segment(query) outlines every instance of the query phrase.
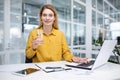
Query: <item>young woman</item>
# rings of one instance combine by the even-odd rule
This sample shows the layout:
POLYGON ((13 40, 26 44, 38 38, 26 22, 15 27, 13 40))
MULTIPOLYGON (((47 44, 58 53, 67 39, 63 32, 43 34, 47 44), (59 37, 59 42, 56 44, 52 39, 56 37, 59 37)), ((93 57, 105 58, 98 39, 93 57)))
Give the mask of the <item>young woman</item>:
POLYGON ((65 60, 70 62, 74 61, 72 62, 82 62, 86 63, 88 62, 87 58, 84 58, 76 57, 72 54, 70 52, 68 45, 66 41, 66 39, 62 31, 59 30, 58 25, 58 19, 57 12, 55 8, 55 7, 50 4, 47 4, 43 6, 40 11, 39 16, 40 20, 40 24, 38 28, 31 31, 31 33, 29 35, 28 41, 26 47, 26 54, 27 58, 32 59, 32 62, 41 62, 56 61, 60 61, 64 59, 65 60))

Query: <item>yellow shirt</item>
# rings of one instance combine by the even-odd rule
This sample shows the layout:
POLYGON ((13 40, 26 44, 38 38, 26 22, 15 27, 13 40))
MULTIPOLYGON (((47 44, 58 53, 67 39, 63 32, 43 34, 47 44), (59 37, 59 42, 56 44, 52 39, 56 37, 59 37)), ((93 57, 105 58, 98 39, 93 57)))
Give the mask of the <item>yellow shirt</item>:
MULTIPOLYGON (((64 58, 66 61, 70 61, 71 63, 73 55, 71 54, 69 48, 67 44, 66 39, 62 31, 54 29, 52 29, 52 31, 50 35, 46 35, 45 33, 43 34, 44 42, 44 43, 36 48, 36 50, 35 52, 32 48, 32 42, 35 37, 37 34, 37 29, 33 29, 35 30, 32 30, 29 36, 28 41, 26 47, 26 55, 28 58, 32 58, 32 61, 35 62, 40 62, 55 61, 60 61, 64 58)), ((42 29, 41 27, 40 29, 42 29)))

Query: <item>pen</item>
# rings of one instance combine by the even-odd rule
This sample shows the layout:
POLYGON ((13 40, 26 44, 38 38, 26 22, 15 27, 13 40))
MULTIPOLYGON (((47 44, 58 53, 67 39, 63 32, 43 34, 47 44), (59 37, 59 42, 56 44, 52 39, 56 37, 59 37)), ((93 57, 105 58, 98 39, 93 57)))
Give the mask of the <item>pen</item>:
POLYGON ((67 71, 68 70, 73 70, 71 68, 67 68, 57 67, 46 67, 46 69, 54 69, 55 71, 59 70, 63 70, 67 71))
POLYGON ((46 69, 59 69, 63 67, 61 67, 46 67, 46 69))
POLYGON ((67 69, 63 69, 66 70, 73 70, 70 68, 65 68, 67 69))

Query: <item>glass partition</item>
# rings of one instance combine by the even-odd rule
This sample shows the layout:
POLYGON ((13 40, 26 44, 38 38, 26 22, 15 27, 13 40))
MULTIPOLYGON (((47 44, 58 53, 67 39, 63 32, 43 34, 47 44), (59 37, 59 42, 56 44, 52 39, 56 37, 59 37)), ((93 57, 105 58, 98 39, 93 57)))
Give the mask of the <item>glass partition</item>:
POLYGON ((116 21, 120 21, 120 14, 116 14, 116 21))
POLYGON ((95 45, 95 43, 96 45, 95 40, 98 40, 99 34, 99 29, 97 28, 92 28, 92 44, 95 45))
POLYGON ((118 14, 118 20, 120 23, 120 14, 118 14))
POLYGON ((96 27, 92 28, 92 55, 91 53, 92 58, 96 58, 97 55, 101 47, 100 44, 101 42, 100 41, 101 37, 100 30, 99 28, 94 28, 96 27))
POLYGON ((97 9, 102 12, 103 12, 103 0, 97 0, 97 9))
POLYGON ((71 23, 61 22, 59 22, 59 27, 61 31, 63 31, 67 40, 68 45, 70 46, 71 44, 71 23))
POLYGON ((1 0, 0 3, 0 51, 4 50, 3 49, 3 47, 4 41, 3 43, 4 39, 3 36, 4 38, 3 30, 4 32, 4 26, 3 28, 4 24, 3 25, 4 21, 4 0, 1 0))
POLYGON ((17 0, 11 0, 10 5, 11 5, 10 10, 10 38, 9 49, 20 49, 21 47, 21 31, 22 27, 21 29, 22 24, 21 26, 22 21, 22 17, 21 12, 22 14, 22 9, 21 2, 22 4, 21 0, 16 1, 17 0), (14 2, 18 3, 16 4, 14 4, 14 2))
POLYGON ((96 28, 92 28, 92 42, 94 45, 94 41, 97 40, 96 33, 96 28))
POLYGON ((104 27, 105 29, 109 29, 109 27, 110 21, 108 17, 104 17, 104 27))
POLYGON ((114 18, 114 10, 111 6, 110 8, 110 17, 113 18, 114 18))
POLYGON ((83 2, 86 3, 86 0, 78 0, 83 2))
POLYGON ((38 25, 38 20, 39 22, 38 17, 40 9, 40 7, 43 5, 38 5, 26 3, 24 3, 22 4, 23 8, 23 23, 26 24, 38 25))
POLYGON ((96 8, 96 0, 92 0, 92 7, 95 8, 96 8))
POLYGON ((14 53, 10 53, 9 57, 10 59, 9 63, 10 61, 9 65, 10 64, 23 63, 25 62, 25 53, 18 52, 20 53, 18 54, 14 53))
POLYGON ((85 26, 81 26, 81 25, 74 24, 74 28, 73 32, 74 30, 73 35, 73 44, 76 45, 81 45, 85 44, 85 26))
POLYGON ((59 0, 52 0, 52 4, 54 5, 57 10, 59 19, 63 19, 69 21, 71 20, 71 0, 63 0, 65 1, 59 0))
POLYGON ((81 53, 78 51, 72 53, 75 54, 73 55, 84 58, 86 57, 86 53, 81 53))
POLYGON ((73 20, 74 22, 78 22, 82 24, 85 24, 86 22, 86 13, 85 8, 86 10, 85 6, 82 5, 74 1, 73 8, 73 20))
POLYGON ((103 15, 99 13, 97 13, 97 26, 103 28, 103 15))
POLYGON ((107 18, 109 15, 109 6, 105 1, 104 4, 104 13, 106 16, 107 18))
POLYGON ((94 11, 92 11, 92 25, 95 26, 96 26, 96 12, 94 11))
POLYGON ((105 34, 104 40, 107 40, 112 39, 111 34, 111 33, 108 29, 107 31, 106 29, 105 34))

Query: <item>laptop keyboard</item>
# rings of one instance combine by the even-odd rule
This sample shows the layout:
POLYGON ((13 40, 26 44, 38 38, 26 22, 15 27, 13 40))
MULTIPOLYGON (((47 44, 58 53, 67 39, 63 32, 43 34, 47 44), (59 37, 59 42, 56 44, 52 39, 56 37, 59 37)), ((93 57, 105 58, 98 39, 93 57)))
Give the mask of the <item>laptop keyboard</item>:
POLYGON ((76 65, 78 66, 82 66, 87 67, 93 65, 95 61, 94 60, 90 60, 89 63, 85 64, 87 63, 83 63, 76 65))

